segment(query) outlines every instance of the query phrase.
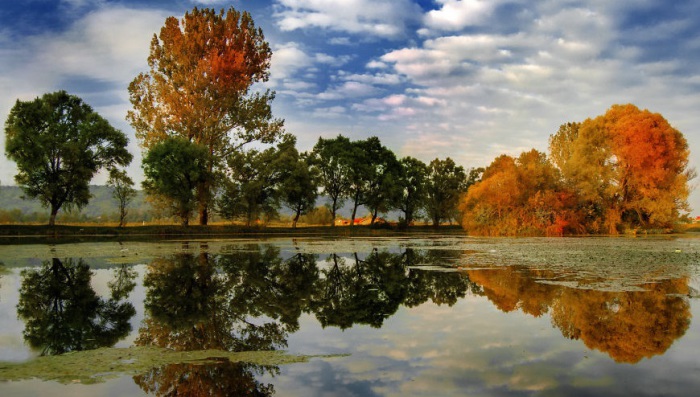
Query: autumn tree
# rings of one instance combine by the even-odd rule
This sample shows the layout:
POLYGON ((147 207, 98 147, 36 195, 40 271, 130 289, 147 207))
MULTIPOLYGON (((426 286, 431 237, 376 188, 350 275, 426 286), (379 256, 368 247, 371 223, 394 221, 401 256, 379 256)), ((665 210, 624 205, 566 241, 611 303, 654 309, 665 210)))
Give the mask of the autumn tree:
POLYGON ((127 115, 142 146, 147 149, 172 136, 181 137, 207 148, 209 155, 207 178, 199 182, 197 189, 200 224, 207 224, 216 180, 214 176, 216 168, 225 166, 225 158, 253 141, 273 143, 282 131, 283 121, 273 118, 270 105, 275 96, 273 91, 255 92, 250 90, 254 83, 268 81, 271 51, 261 29, 256 27, 250 14, 230 8, 226 12, 194 8, 191 12, 187 12, 181 21, 174 17, 167 18, 159 34, 152 39, 148 60, 149 72, 139 74, 128 87, 133 108, 127 115))
POLYGON ((458 165, 449 157, 444 160, 435 159, 428 165, 428 174, 426 188, 426 197, 425 208, 428 215, 435 227, 439 226, 441 221, 451 219, 456 213, 460 196, 466 189, 467 176, 463 167, 458 165))
POLYGON ((5 150, 8 157, 17 163, 18 171, 15 180, 28 198, 38 198, 43 205, 50 208, 49 226, 53 226, 59 209, 65 206, 83 208, 90 200, 89 183, 95 174, 101 169, 106 169, 116 165, 127 166, 133 158, 127 150, 128 139, 125 134, 114 128, 79 97, 70 95, 64 91, 52 92, 30 101, 17 101, 11 110, 5 125, 5 150))
POLYGON ((581 206, 586 207, 591 215, 590 227, 596 231, 604 231, 615 235, 621 228, 669 228, 679 217, 681 211, 688 210, 687 199, 689 193, 688 182, 695 173, 688 168, 689 149, 687 142, 681 133, 670 125, 660 114, 640 109, 633 105, 613 105, 605 114, 578 124, 568 124, 561 127, 558 133, 550 137, 550 151, 567 184, 571 186, 581 200, 581 206))
POLYGON ((169 207, 170 213, 179 217, 183 226, 187 226, 192 212, 196 207, 197 201, 196 188, 205 180, 210 179, 208 166, 209 162, 209 154, 206 147, 191 142, 183 138, 167 138, 150 148, 144 157, 142 162, 145 178, 143 186, 146 193, 160 197, 169 207))
POLYGON ((577 225, 575 219, 568 210, 574 205, 571 194, 562 187, 559 171, 550 163, 545 154, 534 150, 522 153, 517 159, 503 154, 495 159, 491 165, 484 170, 481 180, 470 188, 461 201, 460 206, 463 216, 462 226, 472 234, 501 236, 506 235, 560 235, 577 225))
POLYGON ((117 200, 119 212, 119 228, 125 226, 128 213, 128 206, 135 197, 137 193, 135 189, 133 188, 134 184, 133 180, 129 177, 126 171, 112 168, 109 173, 109 178, 106 185, 112 188, 112 197, 117 200))

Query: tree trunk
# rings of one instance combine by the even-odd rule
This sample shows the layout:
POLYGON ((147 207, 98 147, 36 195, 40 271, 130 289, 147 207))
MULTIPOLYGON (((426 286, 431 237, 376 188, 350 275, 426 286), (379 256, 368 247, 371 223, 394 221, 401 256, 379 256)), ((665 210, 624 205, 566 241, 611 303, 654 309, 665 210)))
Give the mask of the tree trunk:
POLYGON ((51 207, 51 211, 49 221, 49 226, 55 226, 55 221, 59 208, 56 206, 52 204, 51 207))
POLYGON ((378 214, 378 212, 375 208, 375 210, 372 214, 371 222, 370 225, 374 225, 376 219, 378 214))
POLYGON ((301 210, 297 210, 294 218, 293 219, 292 228, 295 229, 296 229, 298 220, 300 217, 301 210))
POLYGON ((354 199, 354 203, 353 208, 351 219, 350 226, 354 226, 355 222, 356 212, 359 205, 358 200, 359 202, 359 198, 357 194, 356 194, 354 199))
POLYGON ((208 223, 208 205, 204 204, 205 205, 200 206, 199 217, 199 221, 200 225, 207 225, 208 223))

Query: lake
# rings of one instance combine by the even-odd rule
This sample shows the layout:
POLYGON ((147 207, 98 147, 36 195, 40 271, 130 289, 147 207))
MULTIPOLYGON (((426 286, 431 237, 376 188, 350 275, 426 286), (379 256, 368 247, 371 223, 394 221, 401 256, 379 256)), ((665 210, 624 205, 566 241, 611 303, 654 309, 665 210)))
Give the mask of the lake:
POLYGON ((579 396, 696 396, 700 386, 700 324, 700 259, 700 236, 543 238, 474 238, 458 235, 425 234, 390 237, 288 237, 135 241, 0 245, 0 396, 175 396, 579 396))

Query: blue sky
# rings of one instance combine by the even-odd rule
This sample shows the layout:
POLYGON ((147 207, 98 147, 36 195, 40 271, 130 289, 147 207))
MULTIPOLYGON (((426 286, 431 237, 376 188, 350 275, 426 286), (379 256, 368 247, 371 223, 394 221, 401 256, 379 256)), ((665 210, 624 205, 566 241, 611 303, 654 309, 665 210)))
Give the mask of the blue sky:
MULTIPOLYGON (((700 3, 695 1, 517 0, 257 0, 253 1, 181 0, 18 0, 0 4, 0 119, 4 121, 16 99, 28 100, 60 88, 79 96, 131 137, 130 149, 137 157, 128 171, 140 181, 140 149, 124 116, 129 108, 127 85, 139 72, 145 71, 150 40, 169 15, 180 16, 194 7, 235 8, 249 11, 273 48, 271 79, 261 88, 275 89, 274 116, 286 119, 286 130, 297 136, 300 150, 309 150, 320 136, 330 137, 342 134, 356 140, 375 135, 400 156, 410 155, 425 161, 448 156, 467 168, 488 165, 498 154, 516 155, 531 148, 547 151, 548 138, 561 124, 603 114, 613 103, 629 103, 663 114, 690 142, 692 167, 700 166, 700 25, 695 20, 700 14, 700 3)), ((17 169, 4 156, 4 134, 0 143, 0 182, 10 184, 17 169)), ((690 201, 695 213, 700 214, 700 192, 693 192, 690 201)))

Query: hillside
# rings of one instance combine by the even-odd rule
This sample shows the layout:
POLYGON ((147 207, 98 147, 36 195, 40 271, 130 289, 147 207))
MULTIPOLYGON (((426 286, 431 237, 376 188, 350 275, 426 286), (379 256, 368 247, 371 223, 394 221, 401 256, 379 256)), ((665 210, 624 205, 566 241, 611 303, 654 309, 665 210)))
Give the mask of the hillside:
MULTIPOLYGON (((42 222, 48 219, 49 210, 43 207, 38 200, 22 199, 23 193, 20 187, 13 186, 0 186, 0 222, 4 223, 11 222, 42 222)), ((58 213, 57 221, 113 221, 118 219, 118 203, 112 196, 112 189, 106 186, 93 186, 89 188, 93 197, 87 206, 81 210, 66 211, 62 208, 58 213)), ((145 202, 143 193, 139 192, 129 206, 129 221, 140 221, 150 219, 150 205, 145 202)))

